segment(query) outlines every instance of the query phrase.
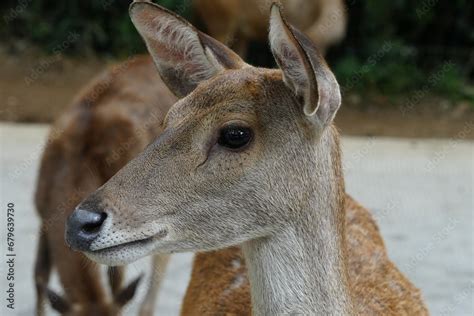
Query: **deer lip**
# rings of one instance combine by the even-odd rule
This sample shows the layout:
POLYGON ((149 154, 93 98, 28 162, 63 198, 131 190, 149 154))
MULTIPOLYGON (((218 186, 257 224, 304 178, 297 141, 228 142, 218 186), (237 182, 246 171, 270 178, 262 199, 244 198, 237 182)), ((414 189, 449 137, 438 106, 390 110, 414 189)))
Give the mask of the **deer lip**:
POLYGON ((90 250, 88 251, 89 253, 98 254, 105 252, 113 251, 115 250, 119 250, 130 247, 144 246, 154 241, 162 238, 166 236, 167 235, 167 231, 165 230, 161 230, 163 231, 160 231, 156 234, 152 236, 142 239, 132 241, 119 244, 106 247, 98 249, 90 250))

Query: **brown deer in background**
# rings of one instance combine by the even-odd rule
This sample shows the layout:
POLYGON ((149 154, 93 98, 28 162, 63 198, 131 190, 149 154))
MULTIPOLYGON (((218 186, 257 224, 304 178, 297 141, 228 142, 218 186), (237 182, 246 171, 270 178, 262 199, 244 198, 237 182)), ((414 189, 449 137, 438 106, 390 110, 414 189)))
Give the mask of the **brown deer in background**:
MULTIPOLYGON (((152 61, 149 57, 134 57, 129 60, 104 72, 83 90, 53 126, 42 158, 38 180, 35 201, 42 223, 40 231, 35 270, 35 280, 37 292, 37 314, 43 314, 45 300, 48 295, 54 308, 64 314, 75 315, 116 315, 120 310, 133 296, 138 284, 138 279, 123 289, 123 267, 109 269, 112 297, 101 283, 101 269, 94 263, 79 253, 71 251, 64 242, 64 227, 66 219, 72 212, 75 206, 89 194, 97 189, 149 144, 161 131, 161 123, 168 109, 176 100, 163 83, 157 74, 152 61), (47 288, 52 267, 56 267, 65 295, 64 299, 47 288)), ((150 283, 150 287, 141 310, 141 315, 152 315, 157 291, 162 273, 167 261, 167 256, 157 256, 154 260, 155 268, 150 283)))
MULTIPOLYGON (((268 0, 193 0, 194 9, 205 25, 209 34, 223 43, 232 46, 241 56, 245 57, 249 42, 253 40, 266 41, 267 35, 270 8, 272 1, 268 0)), ((341 41, 345 35, 347 20, 346 8, 343 0, 282 0, 286 15, 289 22, 307 35, 316 45, 323 53, 331 46, 341 41)))
MULTIPOLYGON (((423 315, 427 313, 419 292, 388 259, 380 234, 369 213, 345 195, 338 134, 332 123, 341 101, 338 83, 310 40, 281 17, 279 7, 272 6, 270 22, 270 46, 280 69, 255 68, 246 64, 228 48, 197 30, 184 20, 165 9, 147 2, 135 2, 131 8, 132 19, 144 40, 164 81, 181 100, 172 106, 163 123, 164 131, 156 140, 77 207, 67 221, 66 238, 69 245, 95 261, 111 265, 129 263, 150 254, 186 251, 212 251, 240 244, 245 261, 235 260, 224 251, 202 255, 225 260, 240 272, 244 262, 248 269, 252 311, 258 315, 302 314, 333 315, 423 315)), ((237 275, 221 292, 200 293, 210 301, 221 300, 214 313, 228 312, 226 295, 232 295, 232 289, 245 284, 247 278, 237 275)), ((215 289, 220 278, 196 281, 215 289)), ((206 266, 194 266, 196 271, 206 266)))

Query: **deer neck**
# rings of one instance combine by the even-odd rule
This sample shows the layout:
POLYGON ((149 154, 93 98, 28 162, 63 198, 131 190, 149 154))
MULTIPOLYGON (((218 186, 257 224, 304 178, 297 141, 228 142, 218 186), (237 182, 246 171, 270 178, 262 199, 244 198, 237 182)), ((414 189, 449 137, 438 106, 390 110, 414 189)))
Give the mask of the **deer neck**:
POLYGON ((308 179, 305 187, 312 191, 306 201, 290 207, 287 211, 296 214, 283 228, 272 235, 249 241, 242 246, 248 268, 251 288, 253 315, 278 315, 287 314, 320 315, 353 315, 350 292, 347 279, 344 225, 344 186, 340 169, 339 149, 336 141, 337 158, 332 157, 325 162, 321 157, 315 157, 315 179, 308 179), (323 188, 318 183, 321 178, 334 179, 323 188), (321 170, 327 170, 327 173, 321 174, 321 170), (326 192, 325 196, 321 197, 321 192, 326 192))

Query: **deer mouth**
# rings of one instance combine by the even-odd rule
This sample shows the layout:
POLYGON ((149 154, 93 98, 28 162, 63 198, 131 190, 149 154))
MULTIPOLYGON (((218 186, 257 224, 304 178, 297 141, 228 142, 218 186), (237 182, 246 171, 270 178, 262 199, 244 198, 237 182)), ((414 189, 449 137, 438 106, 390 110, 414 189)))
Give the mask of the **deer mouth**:
POLYGON ((98 254, 113 251, 129 248, 144 246, 149 243, 152 242, 155 237, 156 236, 152 236, 150 237, 138 240, 128 242, 116 245, 110 246, 103 248, 92 250, 89 251, 89 252, 98 254))
POLYGON ((154 235, 146 238, 123 243, 93 250, 91 249, 83 253, 94 261, 108 265, 117 265, 126 264, 146 256, 152 252, 154 247, 155 242, 165 237, 169 233, 165 230, 163 230, 154 235))

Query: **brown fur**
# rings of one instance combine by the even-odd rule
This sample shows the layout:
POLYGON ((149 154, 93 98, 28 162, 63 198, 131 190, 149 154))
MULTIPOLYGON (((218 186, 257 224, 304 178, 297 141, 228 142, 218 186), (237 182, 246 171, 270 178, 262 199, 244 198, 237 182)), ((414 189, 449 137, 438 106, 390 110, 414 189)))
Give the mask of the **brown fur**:
POLYGON ((177 103, 166 117, 164 133, 149 147, 82 203, 75 214, 79 216, 85 212, 106 212, 107 222, 88 244, 76 229, 80 217, 71 217, 68 223, 67 243, 94 260, 107 264, 130 262, 154 253, 213 250, 241 244, 247 263, 252 289, 250 301, 243 261, 237 247, 197 258, 187 301, 200 306, 183 305, 183 313, 244 313, 277 314, 295 311, 343 314, 390 314, 427 314, 419 293, 388 259, 378 229, 367 211, 345 196, 337 132, 331 122, 340 105, 339 87, 333 75, 308 39, 285 23, 278 6, 273 6, 270 27, 270 45, 285 80, 274 75, 276 71, 247 67, 244 63, 240 69, 228 68, 221 61, 235 58, 216 43, 206 44, 202 35, 186 22, 165 9, 147 2, 135 2, 131 8, 132 20, 143 37, 165 81, 179 95, 191 94, 177 103), (226 140, 221 144, 222 125, 237 120, 256 134, 236 151, 227 148, 226 140), (240 309, 230 310, 236 300, 240 309))
MULTIPOLYGON (((389 259, 379 230, 369 211, 355 201, 346 194, 345 211, 346 240, 348 255, 348 264, 349 278, 356 311, 359 315, 427 315, 428 312, 423 302, 420 292, 396 267, 389 259)), ((251 315, 250 292, 250 285, 246 274, 245 259, 239 247, 235 247, 218 251, 197 254, 194 261, 191 279, 182 306, 181 315, 251 315), (241 286, 234 288, 230 286, 238 275, 245 275, 245 280, 241 286), (236 267, 235 261, 243 263, 236 267)))
MULTIPOLYGON (((38 296, 37 310, 40 315, 52 264, 56 267, 68 301, 86 308, 90 305, 105 305, 107 301, 107 292, 100 284, 100 272, 97 265, 79 253, 69 250, 64 241, 64 225, 67 218, 79 202, 105 182, 158 135, 161 130, 161 122, 168 109, 176 100, 159 78, 149 57, 133 57, 127 61, 113 67, 102 73, 84 89, 52 127, 41 162, 35 198, 36 207, 42 221, 35 274, 38 296)), ((116 290, 121 287, 121 271, 118 271, 113 286, 116 290)), ((85 308, 84 313, 89 313, 85 308)))
MULTIPOLYGON (((194 0, 194 6, 195 10, 205 24, 210 35, 222 42, 233 47, 241 56, 245 56, 249 41, 256 40, 262 41, 266 40, 268 25, 268 13, 272 1, 266 0, 194 0)), ((347 19, 344 3, 340 0, 282 0, 289 22, 299 29, 305 32, 317 45, 321 51, 326 51, 328 47, 340 41, 344 36, 347 19)))

